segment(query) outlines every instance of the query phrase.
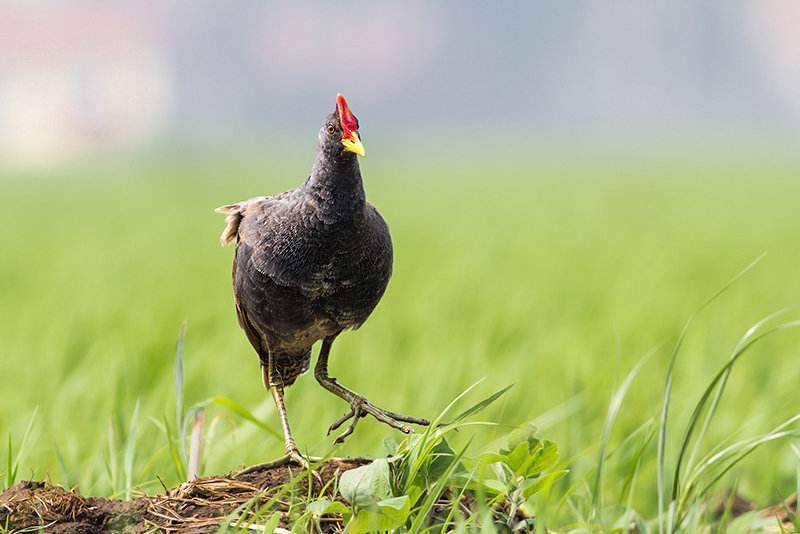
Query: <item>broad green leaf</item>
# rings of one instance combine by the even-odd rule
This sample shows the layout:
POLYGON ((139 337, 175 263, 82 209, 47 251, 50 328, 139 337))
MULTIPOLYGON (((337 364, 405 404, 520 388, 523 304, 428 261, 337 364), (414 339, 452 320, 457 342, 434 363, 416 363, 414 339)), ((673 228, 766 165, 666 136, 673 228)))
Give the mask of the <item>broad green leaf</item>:
MULTIPOLYGON (((493 496, 499 493, 505 493, 507 485, 501 481, 489 476, 479 477, 473 472, 466 472, 454 474, 451 478, 450 485, 454 488, 459 488, 463 490, 470 491, 482 495, 488 492, 493 496)), ((488 472, 483 474, 488 475, 488 472)))
POLYGON ((424 481, 418 476, 414 484, 410 485, 407 490, 407 494, 409 497, 412 503, 417 503, 420 498, 425 494, 426 487, 424 481))
POLYGON ((432 480, 438 480, 441 475, 445 472, 453 461, 456 455, 455 451, 450 446, 444 438, 436 444, 432 451, 430 464, 427 471, 428 478, 432 480))
POLYGON ((392 434, 383 440, 383 446, 387 455, 390 456, 395 456, 398 454, 401 444, 398 440, 396 436, 392 434))
POLYGON ((374 510, 377 502, 392 497, 389 464, 387 459, 377 459, 369 464, 346 471, 342 474, 339 487, 341 495, 356 508, 369 508, 374 510))
POLYGON ((327 514, 342 514, 347 513, 348 509, 343 503, 325 498, 323 498, 310 502, 305 509, 312 514, 316 519, 327 514))
POLYGON ((505 462, 498 463, 492 464, 491 463, 490 468, 491 472, 495 475, 496 479, 505 484, 508 485, 510 481, 514 476, 514 472, 510 468, 505 462))
POLYGON ((508 486, 501 481, 494 479, 487 479, 482 481, 483 486, 492 494, 506 494, 508 490, 508 486))
POLYGON ((540 492, 548 490, 552 485, 555 482, 566 474, 569 471, 565 469, 563 470, 553 471, 537 479, 531 479, 523 485, 523 495, 526 500, 533 495, 540 492))
POLYGON ((544 440, 542 444, 540 451, 535 460, 529 467, 526 476, 534 476, 551 468, 558 462, 559 455, 557 446, 555 442, 544 440))
POLYGON ((526 474, 520 471, 523 466, 531 457, 531 452, 529 448, 529 443, 526 441, 520 441, 509 453, 505 462, 511 470, 523 476, 526 474))
POLYGON ((529 443, 535 439, 535 435, 537 430, 535 426, 531 424, 527 424, 513 430, 508 436, 507 446, 507 450, 500 450, 501 454, 507 453, 515 449, 520 442, 529 442, 529 443))
POLYGON ((506 462, 508 456, 497 453, 485 453, 478 456, 478 460, 481 464, 486 465, 499 462, 506 462))
POLYGON ((358 513, 348 525, 347 532, 351 534, 360 534, 368 532, 384 531, 393 530, 403 526, 407 520, 410 512, 410 501, 407 495, 383 500, 377 503, 376 508, 366 509, 362 509, 358 513))
POLYGON ((382 500, 377 504, 381 514, 393 523, 393 526, 386 528, 395 528, 401 526, 408 518, 410 510, 410 498, 406 495, 404 496, 391 498, 382 500))

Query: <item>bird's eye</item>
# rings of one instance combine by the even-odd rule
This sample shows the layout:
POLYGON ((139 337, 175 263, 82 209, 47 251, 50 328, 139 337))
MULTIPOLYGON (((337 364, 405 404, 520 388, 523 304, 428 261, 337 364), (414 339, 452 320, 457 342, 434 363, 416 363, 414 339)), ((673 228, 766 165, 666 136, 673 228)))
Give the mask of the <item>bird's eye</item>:
POLYGON ((328 134, 333 135, 335 132, 335 128, 333 124, 332 123, 328 123, 326 127, 326 128, 328 134))

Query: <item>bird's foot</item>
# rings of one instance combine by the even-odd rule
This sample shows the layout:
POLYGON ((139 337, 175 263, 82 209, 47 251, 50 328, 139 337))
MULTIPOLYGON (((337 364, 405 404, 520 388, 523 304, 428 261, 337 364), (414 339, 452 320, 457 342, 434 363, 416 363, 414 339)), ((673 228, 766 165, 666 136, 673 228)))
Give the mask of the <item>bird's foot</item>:
POLYGON ((292 449, 288 450, 286 455, 289 463, 294 463, 298 465, 305 470, 310 470, 311 468, 310 459, 301 454, 298 449, 292 449))
POLYGON ((311 456, 306 457, 297 450, 291 450, 282 456, 272 461, 251 466, 238 473, 239 474, 245 474, 272 469, 277 467, 281 467, 290 464, 295 464, 306 470, 311 470, 311 462, 319 462, 324 460, 324 458, 311 456))
POLYGON ((328 431, 328 435, 349 420, 352 420, 346 429, 335 439, 335 443, 339 444, 344 442, 347 437, 353 433, 358 422, 362 418, 371 415, 381 422, 406 434, 412 433, 413 429, 402 423, 410 423, 423 426, 427 426, 431 423, 426 419, 412 417, 399 414, 382 409, 372 404, 365 398, 355 394, 350 402, 351 406, 350 411, 330 425, 328 431))

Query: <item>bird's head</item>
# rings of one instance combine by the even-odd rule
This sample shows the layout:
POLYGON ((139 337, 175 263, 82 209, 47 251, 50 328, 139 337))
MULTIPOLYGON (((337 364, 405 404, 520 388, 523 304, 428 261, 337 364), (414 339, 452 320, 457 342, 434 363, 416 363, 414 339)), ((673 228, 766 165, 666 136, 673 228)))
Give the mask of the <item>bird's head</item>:
POLYGON ((361 156, 365 156, 365 150, 358 133, 359 124, 357 119, 350 110, 346 101, 343 95, 337 94, 336 109, 327 118, 320 132, 320 137, 323 147, 327 148, 333 151, 344 152, 349 152, 361 156))

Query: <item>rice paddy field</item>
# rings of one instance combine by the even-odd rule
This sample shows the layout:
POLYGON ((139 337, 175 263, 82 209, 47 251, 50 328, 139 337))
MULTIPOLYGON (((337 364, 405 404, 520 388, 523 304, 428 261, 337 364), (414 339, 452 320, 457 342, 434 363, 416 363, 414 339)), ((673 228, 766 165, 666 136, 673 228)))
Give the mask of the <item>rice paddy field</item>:
MULTIPOLYGON (((395 270, 387 294, 362 329, 343 335, 334 346, 330 373, 380 406, 418 416, 435 417, 452 399, 483 378, 461 401, 466 407, 513 383, 513 387, 471 420, 494 423, 464 427, 447 438, 457 451, 471 440, 466 457, 498 449, 515 426, 534 424, 537 436, 557 443, 564 475, 535 503, 552 528, 610 530, 608 520, 627 508, 657 527, 659 430, 664 434, 664 491, 671 492, 675 464, 695 406, 751 327, 771 313, 787 309, 762 329, 800 319, 800 158, 763 151, 698 155, 691 151, 630 157, 623 152, 572 154, 509 150, 467 158, 442 153, 419 162, 405 153, 374 152, 362 164, 368 197, 387 218, 395 244, 395 270), (759 257, 758 262, 702 311, 702 305, 759 257), (666 427, 661 421, 667 377, 673 378, 666 427), (683 327, 693 317, 669 375, 670 362, 683 327)), ((88 495, 124 497, 140 491, 153 495, 181 481, 165 429, 176 420, 176 343, 184 323, 182 404, 187 408, 216 397, 205 409, 201 474, 220 474, 281 455, 282 447, 277 416, 261 384, 257 359, 235 321, 230 276, 233 250, 220 248, 217 238, 225 223, 214 207, 254 196, 282 191, 303 181, 308 165, 305 157, 237 152, 212 158, 199 153, 142 158, 42 172, 4 170, 0 179, 0 390, 0 469, 4 483, 26 479, 48 480, 88 495)), ((693 459, 696 466, 705 454, 767 433, 800 412, 800 333, 789 326, 754 343, 736 362, 693 459)), ((779 503, 797 490, 799 458, 795 448, 800 427, 795 421, 720 476, 701 498, 706 505, 731 490, 759 508, 779 503)), ((334 442, 325 429, 348 408, 306 375, 287 391, 288 411, 301 449, 315 455, 330 454, 334 442)), ((383 456, 394 431, 365 418, 336 456, 383 456)))

